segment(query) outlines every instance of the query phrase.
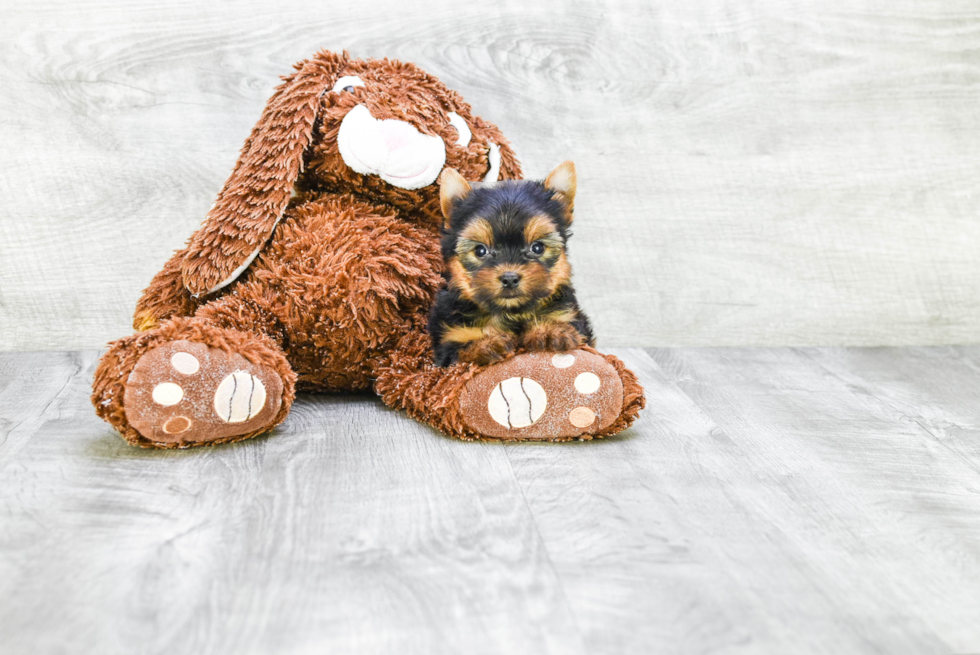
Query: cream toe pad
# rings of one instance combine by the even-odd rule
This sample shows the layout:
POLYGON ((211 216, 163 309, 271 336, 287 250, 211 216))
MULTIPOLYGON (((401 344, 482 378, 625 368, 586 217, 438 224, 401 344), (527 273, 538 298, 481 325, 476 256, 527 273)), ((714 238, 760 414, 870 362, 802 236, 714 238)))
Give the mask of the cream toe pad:
POLYGON ((591 372, 582 372, 575 378, 574 385, 578 392, 584 394, 592 394, 600 388, 601 384, 600 378, 595 374, 591 372))
POLYGON ((551 361, 554 367, 562 369, 574 365, 575 359, 574 355, 566 353, 559 353, 552 356, 551 361))
POLYGON ((529 426, 536 422, 545 411, 547 404, 547 394, 539 383, 529 378, 519 377, 511 377, 499 383, 490 395, 487 406, 491 417, 502 426, 510 428, 521 428, 529 426))
POLYGON ((154 387, 152 394, 153 401, 159 405, 164 406, 170 406, 175 405, 181 401, 184 395, 184 391, 179 385, 169 382, 165 382, 159 384, 154 387))
POLYGON ((194 375, 200 370, 200 363, 198 359, 191 354, 186 352, 177 352, 172 355, 170 361, 172 367, 177 371, 186 375, 194 375))
POLYGON ((230 423, 238 423, 246 421, 259 414, 265 406, 266 396, 265 386, 257 377, 243 370, 238 370, 224 378, 216 390, 214 397, 214 410, 223 421, 230 423))

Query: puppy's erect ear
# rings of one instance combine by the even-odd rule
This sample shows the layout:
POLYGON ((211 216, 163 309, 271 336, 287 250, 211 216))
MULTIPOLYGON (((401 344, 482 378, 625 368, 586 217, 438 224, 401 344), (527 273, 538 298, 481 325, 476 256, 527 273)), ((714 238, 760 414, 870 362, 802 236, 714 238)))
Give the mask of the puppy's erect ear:
POLYGON ((255 258, 268 240, 288 205, 294 185, 303 169, 303 156, 312 139, 321 95, 332 87, 349 58, 348 53, 339 54, 322 51, 312 58, 296 65, 297 72, 287 76, 268 102, 259 121, 246 141, 235 167, 200 229, 190 239, 181 268, 182 285, 195 297, 214 292, 233 282, 255 258))
POLYGON ((472 189, 471 185, 467 182, 457 170, 452 168, 446 168, 439 177, 441 209, 444 217, 444 227, 448 230, 450 227, 450 220, 452 204, 457 200, 462 198, 469 194, 472 189))
POLYGON ((544 182, 545 187, 554 192, 556 198, 565 204, 569 210, 568 215, 569 221, 571 219, 577 185, 575 167, 572 161, 565 161, 557 166, 547 177, 544 182))

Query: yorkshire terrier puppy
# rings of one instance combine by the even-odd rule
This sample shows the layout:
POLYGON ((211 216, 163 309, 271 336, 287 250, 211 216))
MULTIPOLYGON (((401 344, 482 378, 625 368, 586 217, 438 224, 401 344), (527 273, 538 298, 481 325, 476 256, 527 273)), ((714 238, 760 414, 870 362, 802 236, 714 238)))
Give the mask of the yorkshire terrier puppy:
POLYGON ((565 253, 572 221, 576 179, 573 162, 566 161, 553 170, 544 181, 507 181, 474 189, 455 169, 446 169, 440 176, 440 201, 444 218, 442 252, 447 265, 445 286, 437 295, 428 323, 437 365, 446 367, 458 361, 486 365, 502 359, 519 346, 531 350, 567 351, 585 344, 595 345, 589 320, 578 306, 571 283, 571 269, 565 253))

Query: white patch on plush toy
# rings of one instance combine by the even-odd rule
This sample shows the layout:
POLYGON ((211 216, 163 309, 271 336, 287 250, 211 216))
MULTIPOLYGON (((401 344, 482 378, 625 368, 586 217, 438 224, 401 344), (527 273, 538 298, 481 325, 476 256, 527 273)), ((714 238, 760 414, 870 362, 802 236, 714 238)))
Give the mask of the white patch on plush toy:
POLYGON ((180 373, 187 375, 192 375, 197 373, 200 368, 200 363, 198 359, 191 354, 186 352, 175 352, 171 358, 171 366, 180 373))
POLYGON ((344 76, 339 78, 332 89, 332 92, 342 91, 348 87, 365 87, 364 83, 358 76, 344 76))
POLYGON ((449 112, 448 115, 450 124, 457 130, 459 137, 455 144, 465 147, 468 145, 472 137, 471 131, 463 118, 455 112, 449 112))
POLYGON ((182 400, 184 393, 183 389, 179 385, 169 382, 164 382, 155 386, 152 392, 152 397, 154 402, 162 406, 170 406, 175 405, 182 400))
POLYGON ((541 385, 532 379, 521 377, 512 377, 501 382, 495 387, 488 400, 488 410, 491 416, 498 424, 510 428, 522 428, 530 426, 541 417, 547 407, 547 394, 541 385))
POLYGON ((393 186, 411 190, 428 186, 436 180, 445 162, 445 144, 440 137, 421 133, 407 122, 391 119, 377 121, 365 105, 358 105, 348 112, 341 123, 337 139, 338 149, 346 165, 357 173, 368 175, 376 175, 393 186))
POLYGON ((578 375, 575 380, 574 383, 576 390, 583 394, 590 394, 598 390, 601 385, 601 380, 597 375, 591 372, 583 372, 578 375))
POLYGON ((574 355, 566 353, 557 353, 552 356, 552 365, 558 368, 567 368, 573 365, 575 361, 574 355))
POLYGON ((491 186, 495 184, 499 178, 501 158, 500 149, 498 145, 489 141, 489 149, 488 158, 490 167, 483 181, 486 186, 491 186))
POLYGON ((251 419, 260 413, 264 407, 266 399, 266 391, 263 383, 255 376, 243 370, 238 370, 224 378, 216 390, 213 403, 215 411, 223 421, 231 423, 239 423, 251 419))

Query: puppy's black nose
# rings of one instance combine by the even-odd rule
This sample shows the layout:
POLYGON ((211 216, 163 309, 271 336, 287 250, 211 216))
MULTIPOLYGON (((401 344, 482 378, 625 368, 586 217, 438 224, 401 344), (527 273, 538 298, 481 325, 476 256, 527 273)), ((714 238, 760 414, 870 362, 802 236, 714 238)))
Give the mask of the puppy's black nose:
POLYGON ((513 289, 517 287, 521 280, 521 275, 511 270, 500 275, 499 279, 504 289, 513 289))

